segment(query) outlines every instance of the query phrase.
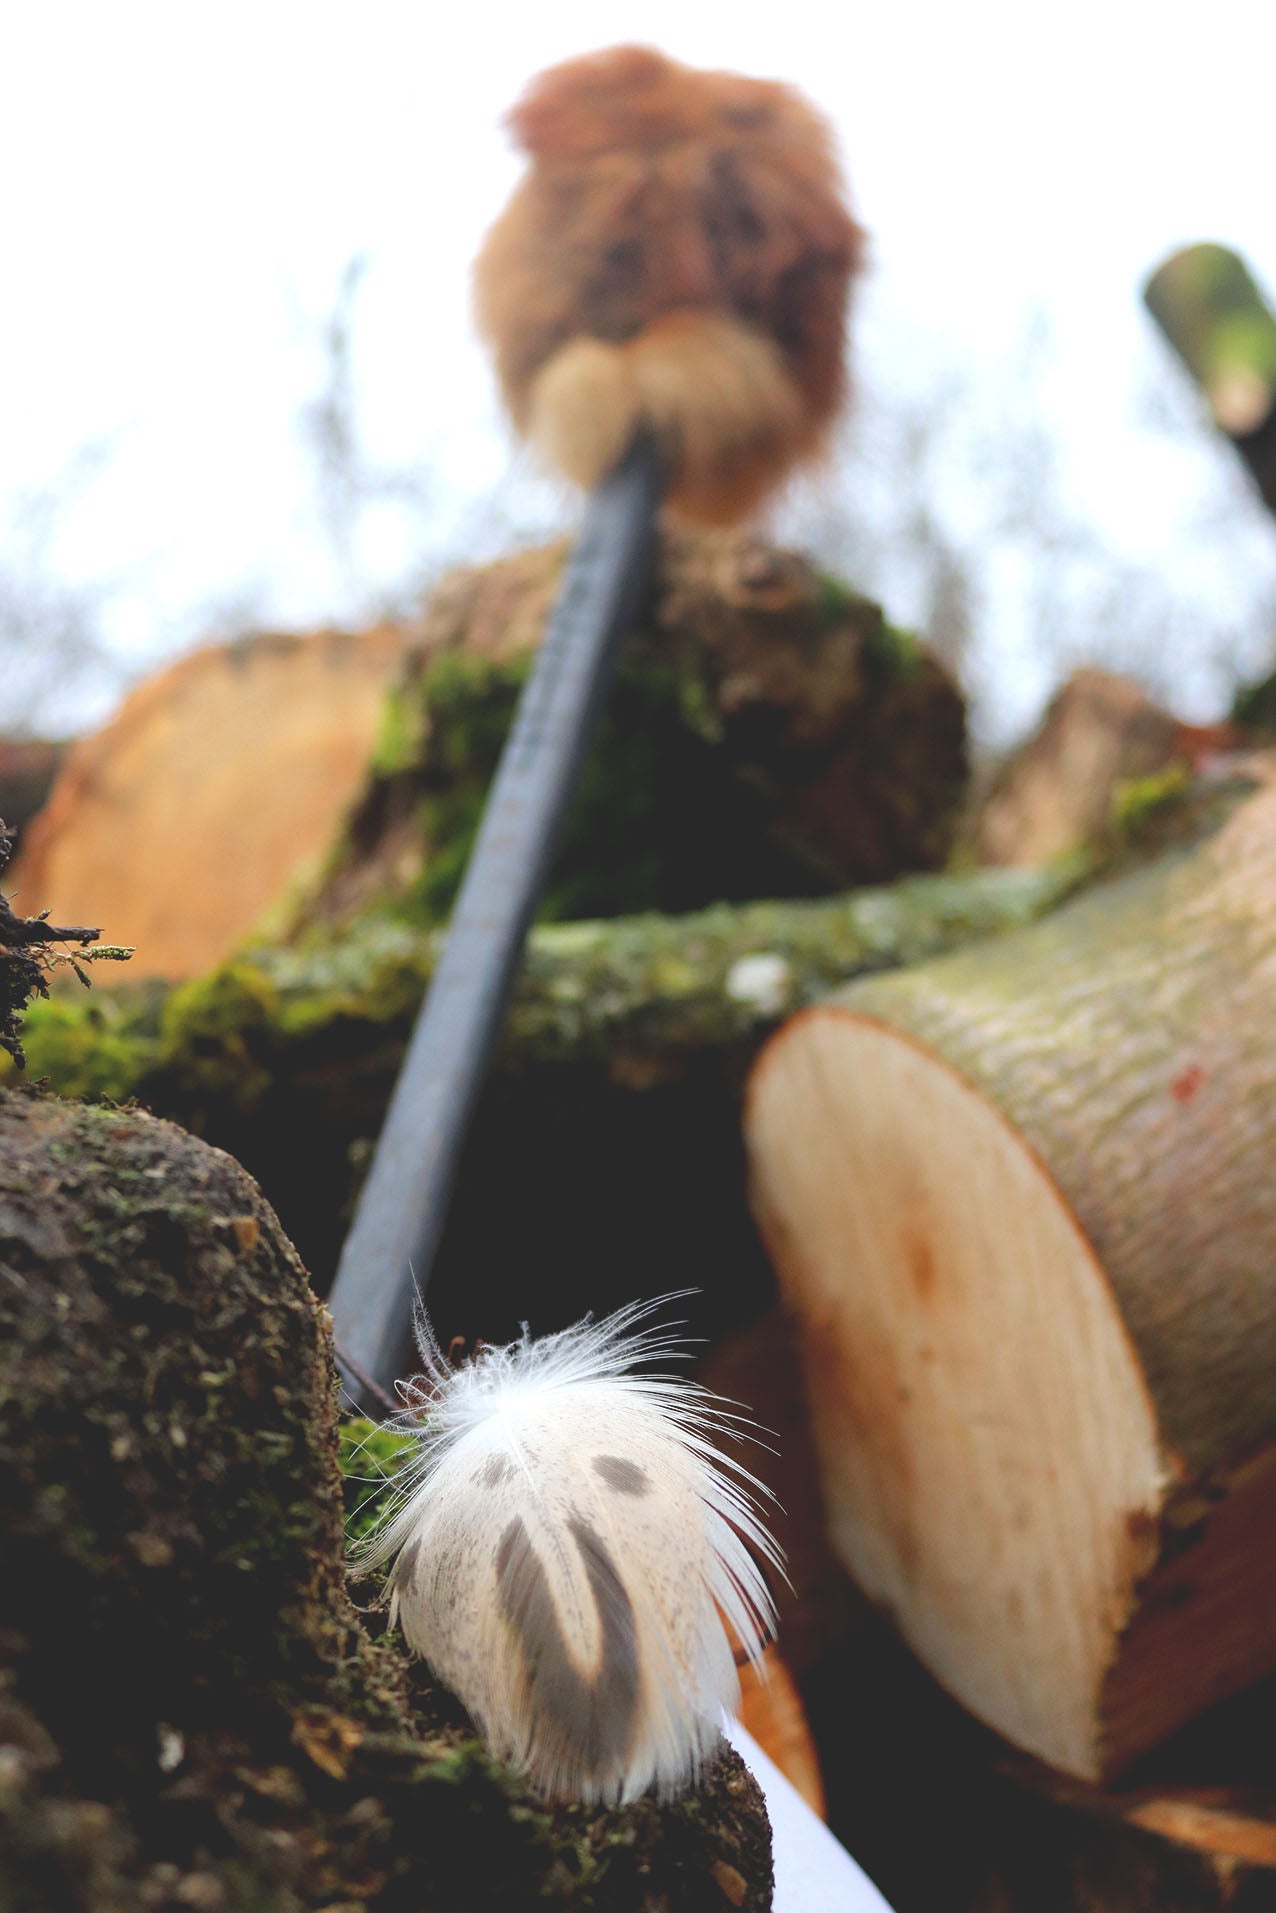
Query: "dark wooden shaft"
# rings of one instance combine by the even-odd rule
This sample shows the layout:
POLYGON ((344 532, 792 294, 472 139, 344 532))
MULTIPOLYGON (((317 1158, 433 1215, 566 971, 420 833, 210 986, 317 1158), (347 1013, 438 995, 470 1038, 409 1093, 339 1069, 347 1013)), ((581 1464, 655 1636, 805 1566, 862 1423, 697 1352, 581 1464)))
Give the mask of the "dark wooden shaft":
POLYGON ((464 1141, 499 1032, 525 940, 622 642, 632 624, 650 573, 663 473, 653 446, 641 440, 589 500, 582 531, 509 733, 436 972, 414 1030, 343 1251, 330 1300, 338 1354, 347 1388, 358 1401, 368 1402, 368 1379, 387 1394, 409 1363, 412 1316, 439 1242, 464 1141))

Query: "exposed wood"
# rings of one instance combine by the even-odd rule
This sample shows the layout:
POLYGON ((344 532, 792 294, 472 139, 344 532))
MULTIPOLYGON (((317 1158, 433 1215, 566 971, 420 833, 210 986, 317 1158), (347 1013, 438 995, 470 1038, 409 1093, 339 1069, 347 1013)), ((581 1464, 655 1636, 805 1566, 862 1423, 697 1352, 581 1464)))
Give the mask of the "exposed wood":
POLYGON ((43 810, 29 826, 10 879, 32 912, 56 899, 60 910, 101 926, 109 941, 135 947, 135 966, 142 974, 176 978, 204 971, 223 958, 326 848, 360 783, 377 735, 385 689, 400 668, 409 638, 406 630, 386 625, 360 633, 325 632, 310 637, 266 635, 200 650, 141 683, 111 722, 69 749, 43 810))
POLYGON ((766 1049, 751 1080, 746 1125, 756 1207, 787 1301, 799 1319, 831 1534, 838 1553, 943 1683, 984 1721, 1052 1765, 1086 1778, 1115 1773, 1193 1714, 1276 1666, 1276 1179, 1276 790, 1268 785, 1204 844, 1180 846, 1012 936, 856 986, 791 1021, 766 1049))
POLYGON ((1276 1681, 1265 1682, 1180 1732, 1125 1785, 1105 1788, 1071 1780, 1008 1749, 945 1695, 837 1567, 822 1528, 795 1324, 775 1310, 711 1350, 701 1369, 706 1381, 735 1398, 768 1433, 764 1446, 742 1444, 738 1452, 778 1497, 777 1523, 789 1557, 791 1585, 780 1592, 780 1648, 795 1673, 825 1782, 830 1826, 880 1886, 898 1913, 1103 1913, 1269 1913, 1276 1905, 1276 1681))
POLYGON ((1123 786, 1181 765, 1186 769, 1208 753, 1232 746, 1237 741, 1231 726, 1190 726, 1156 703, 1135 680, 1091 665, 1075 672, 1053 698, 1036 732, 1001 763, 980 803, 970 842, 979 864, 1037 864, 1092 839, 1106 827, 1123 786))
POLYGON ((1231 440, 1251 472, 1268 507, 1276 511, 1276 318, 1240 256, 1216 243, 1202 243, 1185 248, 1168 258, 1150 278, 1143 293, 1148 307, 1169 342, 1203 390, 1216 424, 1231 440))

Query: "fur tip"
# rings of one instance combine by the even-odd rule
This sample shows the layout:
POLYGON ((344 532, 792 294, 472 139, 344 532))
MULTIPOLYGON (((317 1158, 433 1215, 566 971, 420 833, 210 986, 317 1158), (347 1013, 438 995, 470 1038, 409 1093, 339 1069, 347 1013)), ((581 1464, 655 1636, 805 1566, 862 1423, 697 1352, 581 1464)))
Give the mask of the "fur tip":
POLYGON ((667 1799, 693 1785, 719 1742, 721 1715, 739 1699, 732 1637, 757 1664, 774 1629, 774 1605, 759 1561, 781 1569, 779 1551, 758 1517, 755 1480, 713 1448, 713 1434, 737 1423, 729 1408, 691 1383, 633 1372, 654 1357, 683 1354, 675 1337, 645 1322, 659 1304, 642 1304, 545 1338, 480 1349, 474 1359, 451 1371, 426 1328, 422 1345, 426 1374, 401 1390, 409 1405, 393 1425, 416 1441, 381 1524, 356 1548, 356 1569, 393 1561, 386 1592, 407 1644, 464 1703, 495 1756, 517 1769, 546 1798, 618 1805, 652 1790, 667 1799))
POLYGON ((849 286, 862 261, 864 237, 844 204, 829 128, 790 87, 729 74, 697 71, 645 48, 621 47, 565 63, 534 80, 510 120, 530 159, 528 172, 485 241, 475 267, 476 307, 514 423, 564 475, 587 487, 615 462, 640 423, 659 438, 671 475, 670 510, 689 522, 722 526, 747 516, 799 465, 822 452, 845 397, 845 318, 849 286))
POLYGON ((531 388, 527 437, 550 464, 580 486, 590 489, 616 464, 641 425, 654 434, 671 475, 668 508, 684 521, 708 527, 728 526, 749 515, 785 475, 812 435, 801 397, 775 344, 759 331, 723 314, 675 313, 650 325, 628 343, 614 345, 590 338, 569 342, 541 370, 531 388))

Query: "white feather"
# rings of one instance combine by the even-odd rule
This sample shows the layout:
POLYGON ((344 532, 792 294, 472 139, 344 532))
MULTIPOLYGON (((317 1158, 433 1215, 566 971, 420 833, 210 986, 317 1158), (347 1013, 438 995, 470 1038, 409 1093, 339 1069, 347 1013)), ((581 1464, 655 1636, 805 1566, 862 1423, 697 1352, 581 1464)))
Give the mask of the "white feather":
POLYGON ((425 1375, 399 1389, 409 1407, 392 1425, 419 1438, 385 1518, 355 1551, 360 1569, 394 1559, 387 1593, 408 1645, 464 1703, 494 1753, 552 1798, 624 1803, 653 1788, 665 1799, 692 1785, 719 1740, 721 1714, 739 1699, 735 1660, 724 1620, 755 1663, 774 1627, 774 1605, 757 1557, 780 1569, 780 1554, 756 1513, 757 1480, 716 1452, 711 1437, 740 1419, 696 1384, 631 1372, 655 1356, 686 1356, 674 1336, 640 1324, 661 1304, 648 1302, 545 1338, 480 1349, 473 1361, 451 1369, 422 1319, 417 1328, 425 1375))

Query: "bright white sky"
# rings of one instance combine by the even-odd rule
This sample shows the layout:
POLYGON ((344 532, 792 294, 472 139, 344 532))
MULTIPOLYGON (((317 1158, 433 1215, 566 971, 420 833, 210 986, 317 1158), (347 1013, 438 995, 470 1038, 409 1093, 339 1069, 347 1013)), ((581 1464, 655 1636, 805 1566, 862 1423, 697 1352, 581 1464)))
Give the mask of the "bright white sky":
MULTIPOLYGON (((362 0, 361 4, 48 3, 8 11, 0 92, 0 237, 10 280, 0 313, 0 515, 17 489, 54 480, 79 445, 105 435, 116 444, 110 467, 76 511, 61 559, 76 576, 140 581, 119 595, 111 625, 119 644, 147 654, 191 638, 190 610, 254 591, 272 618, 302 622, 341 612, 341 584, 320 545, 296 420, 319 375, 314 333, 353 254, 371 258, 359 315, 357 367, 369 447, 386 464, 428 461, 441 479, 440 519, 475 524, 511 461, 467 316, 467 262, 517 172, 499 118, 533 70, 596 45, 639 38, 686 60, 793 80, 838 126, 857 212, 873 234, 874 276, 862 303, 860 378, 907 380, 933 360, 994 378, 1034 311, 1048 314, 1057 344, 1061 423, 1081 488, 1098 497, 1117 543, 1172 565, 1180 542, 1176 514, 1199 480, 1191 460, 1155 471, 1131 421, 1131 393, 1158 353, 1138 298, 1143 277, 1172 247, 1204 236, 1237 246, 1269 288, 1276 288, 1271 96, 1276 16, 1271 0, 1223 0, 1208 8, 1114 0, 1053 5, 947 0, 785 0, 774 8, 653 0, 600 7, 559 0, 468 7, 463 0, 362 0)), ((1254 534, 1255 564, 1276 563, 1276 526, 1254 534)), ((387 580, 407 554, 386 548, 387 580)))

